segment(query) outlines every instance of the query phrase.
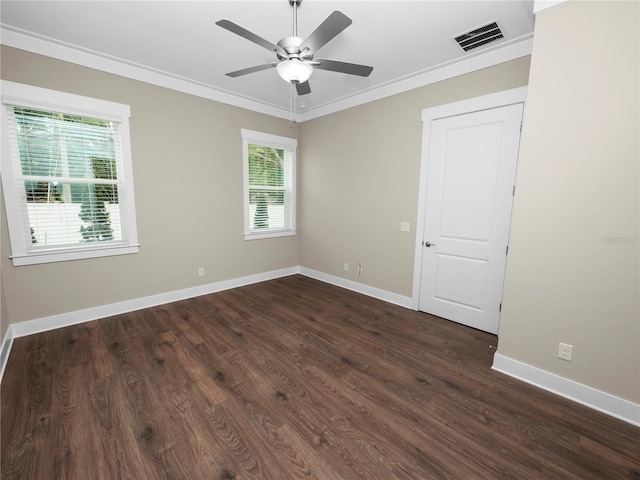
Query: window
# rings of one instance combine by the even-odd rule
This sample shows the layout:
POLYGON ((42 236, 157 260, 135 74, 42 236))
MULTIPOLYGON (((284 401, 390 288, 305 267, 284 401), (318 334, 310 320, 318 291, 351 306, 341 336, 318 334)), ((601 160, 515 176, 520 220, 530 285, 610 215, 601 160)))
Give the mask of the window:
POLYGON ((296 235, 295 221, 295 165, 297 141, 293 139, 242 129, 244 178, 244 207, 245 240, 290 235, 296 235))
POLYGON ((138 251, 129 138, 129 123, 130 111, 129 106, 10 82, 2 81, 2 181, 14 266, 133 253, 138 251))

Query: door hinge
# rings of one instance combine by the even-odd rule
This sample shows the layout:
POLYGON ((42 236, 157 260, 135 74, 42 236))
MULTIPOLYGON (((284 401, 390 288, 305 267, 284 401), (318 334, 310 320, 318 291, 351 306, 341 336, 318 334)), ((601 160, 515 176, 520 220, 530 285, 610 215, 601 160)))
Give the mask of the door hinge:
POLYGON ((520 132, 522 132, 522 129, 523 123, 521 120, 520 127, 520 132))
POLYGON ((512 196, 515 196, 515 188, 516 188, 514 184, 512 192, 512 196))
POLYGON ((508 255, 508 246, 506 246, 506 250, 505 254, 508 255))
POLYGON ((500 303, 499 308, 499 312, 501 312, 502 304, 503 303, 500 303))

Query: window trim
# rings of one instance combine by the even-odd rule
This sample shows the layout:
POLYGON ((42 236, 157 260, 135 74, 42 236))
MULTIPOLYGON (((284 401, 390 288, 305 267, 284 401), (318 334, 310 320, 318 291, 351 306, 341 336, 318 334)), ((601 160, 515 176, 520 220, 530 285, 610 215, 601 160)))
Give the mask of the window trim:
POLYGON ((296 225, 296 207, 297 203, 296 180, 297 139, 259 132, 246 129, 241 129, 241 133, 243 144, 243 199, 244 221, 244 240, 251 240, 289 236, 293 236, 297 234, 296 225), (289 169, 289 173, 291 180, 291 220, 289 228, 279 229, 275 229, 265 232, 258 233, 250 230, 249 205, 249 167, 248 160, 250 144, 265 146, 286 150, 291 152, 289 169))
POLYGON ((0 169, 11 248, 11 258, 14 266, 19 266, 138 253, 139 249, 133 185, 133 174, 129 125, 130 109, 128 105, 2 80, 1 84, 2 118, 1 117, 2 153, 0 169), (15 180, 15 174, 9 134, 8 105, 17 106, 108 120, 119 123, 119 127, 125 197, 127 240, 121 243, 111 243, 64 247, 28 252, 26 229, 21 212, 21 203, 15 180))

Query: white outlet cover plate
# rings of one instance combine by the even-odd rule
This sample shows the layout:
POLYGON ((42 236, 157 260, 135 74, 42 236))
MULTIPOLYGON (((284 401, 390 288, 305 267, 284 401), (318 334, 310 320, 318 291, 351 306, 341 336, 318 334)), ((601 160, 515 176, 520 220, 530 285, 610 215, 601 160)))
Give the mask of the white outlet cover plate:
POLYGON ((559 343, 558 358, 568 361, 572 361, 572 355, 573 345, 563 343, 559 343))

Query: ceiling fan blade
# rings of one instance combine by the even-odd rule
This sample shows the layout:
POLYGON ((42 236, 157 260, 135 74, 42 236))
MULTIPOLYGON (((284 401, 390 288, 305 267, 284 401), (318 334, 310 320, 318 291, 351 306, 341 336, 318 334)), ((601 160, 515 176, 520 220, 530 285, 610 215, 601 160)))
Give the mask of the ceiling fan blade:
POLYGON ((269 63, 267 64, 259 65, 239 70, 227 73, 226 75, 230 77, 237 77, 248 74, 272 68, 276 66, 276 63, 269 63))
POLYGON ((370 75, 374 67, 368 66, 325 59, 315 59, 319 63, 313 67, 316 69, 332 71, 342 73, 366 77, 370 75))
POLYGON ((352 20, 340 11, 336 10, 329 15, 322 24, 317 27, 315 31, 310 34, 308 38, 304 40, 300 48, 302 50, 308 48, 312 53, 316 52, 351 24, 352 20))
POLYGON ((223 19, 216 22, 217 25, 250 41, 265 48, 270 51, 278 53, 282 55, 286 55, 286 52, 282 48, 244 28, 227 19, 223 19))
POLYGON ((311 93, 311 91, 309 81, 304 81, 306 82, 296 84, 296 88, 298 95, 305 95, 311 93))

